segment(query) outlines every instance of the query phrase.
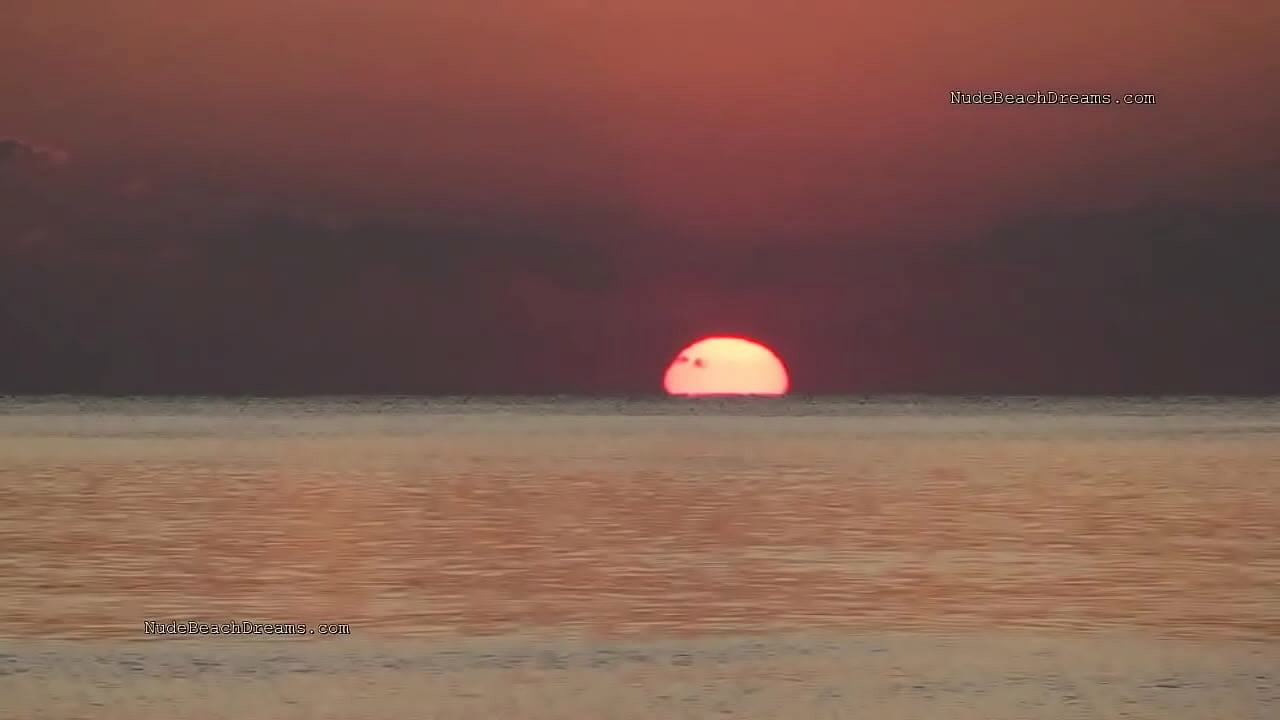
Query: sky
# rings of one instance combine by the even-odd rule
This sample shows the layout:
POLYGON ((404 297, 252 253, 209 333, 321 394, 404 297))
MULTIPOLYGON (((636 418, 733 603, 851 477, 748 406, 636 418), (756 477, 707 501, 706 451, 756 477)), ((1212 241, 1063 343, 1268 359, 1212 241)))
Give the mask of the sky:
POLYGON ((765 341, 788 363, 795 393, 1263 394, 1280 392, 1280 139, 1279 3, 1263 0, 1035 3, 1011 0, 855 2, 496 0, 226 0, 218 2, 48 0, 9 11, 0 56, 0 392, 289 394, 308 393, 659 393, 663 371, 678 349, 707 334, 738 334, 765 341), (1113 93, 1113 105, 953 105, 951 93, 1113 93), (1123 105, 1124 93, 1155 94, 1155 104, 1123 105))

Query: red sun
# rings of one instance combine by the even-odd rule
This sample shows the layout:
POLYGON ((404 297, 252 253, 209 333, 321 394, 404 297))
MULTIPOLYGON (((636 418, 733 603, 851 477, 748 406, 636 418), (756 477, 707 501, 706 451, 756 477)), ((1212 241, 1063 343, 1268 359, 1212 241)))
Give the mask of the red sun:
POLYGON ((671 395, 758 395, 777 396, 785 394, 789 387, 788 372, 779 357, 767 347, 755 341, 737 337, 710 337, 698 341, 682 350, 671 363, 664 376, 664 388, 671 395))

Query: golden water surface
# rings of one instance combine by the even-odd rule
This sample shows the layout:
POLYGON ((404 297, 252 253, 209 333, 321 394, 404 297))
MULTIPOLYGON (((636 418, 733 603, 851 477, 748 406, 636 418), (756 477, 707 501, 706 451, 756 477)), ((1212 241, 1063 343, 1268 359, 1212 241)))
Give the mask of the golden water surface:
POLYGON ((1280 640, 1280 435, 1258 425, 1232 432, 1195 432, 1196 421, 1171 429, 1087 415, 1057 427, 1034 417, 987 415, 940 424, 896 416, 689 414, 557 414, 545 408, 466 412, 275 409, 216 413, 153 411, 127 410, 12 408, 0 424, 0 636, 142 639, 145 620, 347 623, 360 635, 480 634, 565 628, 610 634, 682 634, 841 627, 873 629, 1138 628, 1173 635, 1280 640))

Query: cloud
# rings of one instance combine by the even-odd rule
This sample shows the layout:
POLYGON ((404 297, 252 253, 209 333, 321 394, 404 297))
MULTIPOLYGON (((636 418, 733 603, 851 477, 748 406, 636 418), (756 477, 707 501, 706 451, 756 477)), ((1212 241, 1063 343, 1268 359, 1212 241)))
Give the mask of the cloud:
POLYGON ((70 155, 66 150, 40 145, 14 138, 2 138, 0 142, 0 168, 10 165, 32 162, 48 165, 58 166, 63 165, 70 161, 70 155))
MULTIPOLYGON (((1215 393, 1277 392, 1279 290, 1269 272, 1279 261, 1280 216, 1273 211, 1162 206, 1023 215, 983 236, 907 244, 838 237, 803 243, 790 238, 748 246, 665 238, 630 217, 566 211, 431 209, 409 216, 271 208, 272 199, 220 195, 216 186, 161 184, 162 191, 121 198, 119 169, 82 161, 59 172, 16 174, 17 181, 0 183, 0 353, 0 392, 222 393, 367 392, 426 393, 651 392, 670 353, 694 336, 719 332, 756 335, 782 351, 805 392, 1215 393)), ((9 162, 55 162, 63 156, 18 140, 0 140, 0 181, 9 162)))

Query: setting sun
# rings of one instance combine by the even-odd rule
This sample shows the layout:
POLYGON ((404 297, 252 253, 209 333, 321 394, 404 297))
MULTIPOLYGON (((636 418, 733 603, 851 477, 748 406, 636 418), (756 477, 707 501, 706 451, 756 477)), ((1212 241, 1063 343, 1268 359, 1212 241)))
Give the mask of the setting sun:
POLYGON ((665 373, 664 388, 671 395, 761 395, 776 396, 785 394, 790 386, 786 367, 773 351, 761 344, 751 340, 735 337, 709 337, 701 340, 687 347, 678 354, 665 373))

